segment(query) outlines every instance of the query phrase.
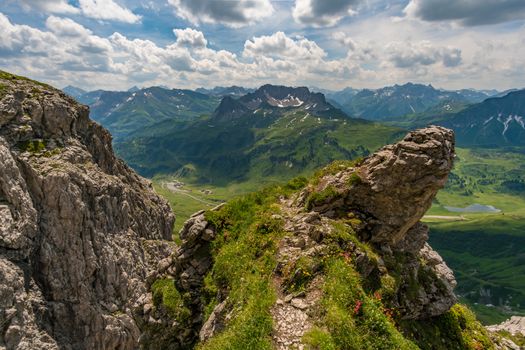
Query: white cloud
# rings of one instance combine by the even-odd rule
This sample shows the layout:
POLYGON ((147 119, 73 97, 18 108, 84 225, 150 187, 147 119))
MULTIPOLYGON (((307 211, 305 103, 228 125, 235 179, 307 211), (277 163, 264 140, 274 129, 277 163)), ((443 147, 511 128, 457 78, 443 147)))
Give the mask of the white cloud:
POLYGON ((184 29, 174 29, 173 31, 177 38, 176 44, 180 46, 196 48, 203 48, 207 46, 207 41, 204 36, 203 32, 190 28, 184 29))
POLYGON ((96 19, 105 20, 113 20, 128 23, 136 23, 140 21, 141 17, 135 14, 128 9, 119 5, 112 0, 79 0, 79 4, 83 14, 89 17, 96 19))
POLYGON ((421 19, 427 21, 456 21, 466 26, 472 26, 494 24, 517 20, 525 20, 525 1, 521 0, 422 0, 410 0, 404 11, 407 16, 421 19))
POLYGON ((273 14, 274 8, 269 0, 240 0, 228 1, 205 0, 168 0, 168 3, 174 7, 176 15, 191 22, 196 25, 203 23, 218 23, 232 27, 240 27, 255 23, 273 14))
POLYGON ((457 48, 445 47, 438 47, 428 41, 414 42, 392 42, 388 44, 386 49, 390 59, 397 68, 417 68, 417 66, 427 66, 440 63, 447 67, 458 66, 461 62, 461 50, 457 48))
POLYGON ((520 69, 525 63, 525 27, 511 33, 492 33, 488 38, 485 32, 472 31, 459 27, 454 32, 436 33, 435 25, 424 22, 404 20, 396 23, 389 19, 370 22, 352 23, 333 31, 322 30, 325 34, 316 41, 302 36, 290 35, 278 31, 269 35, 257 36, 245 41, 241 53, 210 48, 204 32, 191 28, 173 29, 175 35, 170 43, 161 45, 151 40, 134 39, 117 32, 109 36, 96 35, 91 30, 68 18, 49 16, 43 29, 13 23, 0 12, 0 67, 60 86, 72 84, 85 88, 123 89, 133 85, 169 85, 173 87, 195 88, 199 86, 230 85, 258 86, 267 83, 291 85, 312 85, 334 89, 348 86, 361 87, 376 87, 409 81, 427 83, 449 88, 459 88, 468 86, 505 88, 523 84, 525 73, 520 69), (339 50, 336 55, 330 54, 335 50, 339 50))
MULTIPOLYGON (((57 14, 70 14, 83 15, 87 17, 100 20, 117 21, 128 23, 139 23, 142 17, 137 15, 125 7, 120 5, 113 0, 78 0, 79 7, 75 7, 66 0, 18 0, 18 4, 22 7, 23 10, 28 12, 33 11, 33 12, 57 14)), ((15 0, 6 0, 15 2, 15 0)))
POLYGON ((81 25, 68 18, 60 18, 55 16, 51 16, 47 18, 45 23, 47 28, 59 36, 68 36, 77 37, 90 35, 93 33, 81 25))
POLYGON ((350 16, 357 14, 355 7, 362 1, 360 0, 295 0, 295 5, 292 14, 296 22, 317 27, 330 26, 335 26, 343 17, 350 16))
POLYGON ((75 14, 80 12, 79 9, 69 4, 67 0, 20 0, 19 4, 27 11, 32 10, 39 10, 48 13, 71 14, 75 14))
POLYGON ((353 39, 348 36, 343 32, 336 32, 332 33, 331 38, 344 47, 353 50, 356 48, 356 44, 353 39))
POLYGON ((264 56, 284 58, 283 57, 302 59, 306 59, 321 58, 326 56, 326 52, 322 49, 313 41, 311 41, 303 37, 298 37, 294 39, 287 36, 282 32, 279 31, 269 36, 256 37, 246 41, 244 45, 243 57, 253 57, 264 56))

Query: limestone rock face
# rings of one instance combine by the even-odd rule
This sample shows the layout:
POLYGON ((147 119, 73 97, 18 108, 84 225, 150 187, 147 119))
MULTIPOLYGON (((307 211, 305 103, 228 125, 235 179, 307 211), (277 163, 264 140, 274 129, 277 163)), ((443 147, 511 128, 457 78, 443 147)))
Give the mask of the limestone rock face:
MULTIPOLYGON (((456 282, 452 272, 439 255, 426 242, 428 238, 428 227, 419 221, 431 205, 437 191, 445 185, 455 157, 454 148, 454 136, 451 130, 436 126, 432 126, 411 132, 400 142, 384 147, 354 167, 343 169, 335 174, 329 173, 319 179, 318 184, 303 191, 298 199, 299 205, 305 205, 322 216, 337 219, 351 217, 361 222, 356 229, 361 238, 376 246, 381 253, 383 260, 390 263, 390 269, 395 268, 406 283, 401 285, 397 291, 397 306, 406 319, 420 319, 440 315, 449 309, 457 300, 453 292, 456 282), (401 255, 404 262, 398 265, 401 255)), ((363 263, 360 267, 363 271, 371 272, 374 268, 363 263)))
POLYGON ((525 336, 525 317, 516 316, 512 316, 511 318, 505 321, 500 324, 495 325, 487 326, 487 329, 492 332, 502 331, 506 331, 514 335, 518 335, 525 336))
MULTIPOLYGON (((204 210, 194 214, 187 220, 179 233, 182 243, 178 246, 170 257, 161 262, 152 276, 157 279, 166 278, 172 280, 177 290, 186 297, 186 304, 192 315, 182 322, 174 321, 173 317, 153 305, 142 303, 137 313, 141 326, 145 331, 142 335, 142 342, 146 348, 190 349, 199 338, 206 339, 222 329, 222 322, 225 316, 225 303, 213 310, 212 316, 204 327, 202 317, 204 305, 202 305, 201 293, 205 276, 213 265, 211 253, 211 242, 215 239, 216 229, 206 220, 204 210)), ((144 296, 148 300, 152 299, 152 292, 144 296)), ((218 210, 220 206, 210 210, 218 210)))
POLYGON ((167 203, 153 192, 151 184, 137 175, 113 154, 110 133, 88 118, 88 109, 51 87, 15 76, 0 80, 4 92, 0 96, 0 320, 3 330, 0 334, 0 349, 136 349, 141 331, 132 317, 131 306, 147 291, 146 278, 156 267, 152 263, 169 255, 169 247, 165 240, 171 240, 174 217, 167 203))
POLYGON ((519 350, 524 348, 517 345, 510 339, 504 337, 504 333, 508 332, 513 336, 525 337, 525 317, 517 316, 512 316, 511 318, 499 324, 491 325, 486 327, 490 334, 498 350, 519 350))
POLYGON ((326 203, 320 203, 312 209, 325 213, 346 206, 367 216, 369 239, 374 242, 393 244, 401 241, 406 237, 407 233, 421 218, 430 207, 438 190, 444 187, 453 164, 454 155, 454 136, 452 130, 436 126, 410 132, 401 142, 384 147, 366 159, 354 169, 349 169, 333 176, 323 178, 317 191, 332 187, 338 193, 339 201, 328 197, 326 203))

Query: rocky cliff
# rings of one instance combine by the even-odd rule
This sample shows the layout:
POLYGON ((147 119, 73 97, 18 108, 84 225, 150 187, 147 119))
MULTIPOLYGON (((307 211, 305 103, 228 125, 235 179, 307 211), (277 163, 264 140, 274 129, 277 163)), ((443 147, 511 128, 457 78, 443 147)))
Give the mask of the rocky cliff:
POLYGON ((134 349, 138 346, 140 331, 132 315, 132 309, 138 298, 148 290, 147 277, 161 259, 168 256, 174 218, 167 203, 153 192, 151 184, 138 176, 113 154, 110 133, 88 118, 88 108, 79 104, 59 91, 45 85, 0 71, 0 349, 134 349))

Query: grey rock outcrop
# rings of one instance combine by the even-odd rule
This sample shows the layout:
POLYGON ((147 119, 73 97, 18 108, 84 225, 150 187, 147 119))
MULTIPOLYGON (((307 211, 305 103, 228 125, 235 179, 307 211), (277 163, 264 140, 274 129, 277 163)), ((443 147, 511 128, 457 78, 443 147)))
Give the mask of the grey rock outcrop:
MULTIPOLYGON (((298 198, 299 205, 305 205, 313 212, 318 213, 322 216, 335 219, 349 217, 356 218, 360 222, 355 228, 361 238, 376 246, 386 264, 380 269, 395 269, 404 282, 398 288, 396 305, 404 318, 419 319, 440 315, 448 310, 457 300, 453 292, 456 282, 452 272, 439 255, 426 242, 428 238, 428 227, 419 221, 430 207, 437 191, 445 185, 454 160, 454 136, 451 130, 436 126, 432 126, 411 132, 400 142, 384 147, 354 167, 344 169, 334 174, 329 173, 319 179, 318 184, 303 191, 298 198), (405 260, 402 264, 397 262, 400 256, 405 260)), ((361 258, 360 269, 367 274, 372 273, 376 267, 367 263, 367 258, 361 258)))
POLYGON ((410 132, 401 142, 386 146, 364 160, 359 166, 322 179, 316 191, 320 192, 330 187, 337 193, 336 198, 328 197, 319 203, 314 203, 313 210, 323 213, 333 213, 345 208, 350 208, 366 216, 368 226, 366 238, 374 242, 392 245, 403 240, 411 228, 415 226, 429 208, 438 190, 444 187, 453 164, 454 154, 454 136, 452 130, 436 126, 410 132))
POLYGON ((499 324, 487 326, 486 327, 490 334, 498 350, 519 350, 525 348, 519 346, 510 339, 504 337, 507 334, 518 337, 525 337, 525 317, 517 316, 512 316, 511 318, 499 324))
POLYGON ((514 335, 520 335, 525 337, 525 317, 516 316, 512 316, 511 318, 499 324, 495 325, 488 326, 486 327, 489 331, 493 332, 502 331, 506 331, 514 335))
POLYGON ((59 91, 28 79, 2 74, 0 102, 0 326, 0 349, 135 349, 138 345, 140 331, 133 317, 131 308, 140 296, 147 292, 146 278, 157 267, 155 262, 168 256, 174 218, 167 203, 153 192, 151 184, 137 175, 113 154, 110 133, 90 120, 88 108, 79 104, 59 91))
MULTIPOLYGON (((224 316, 226 302, 220 305, 213 311, 207 323, 203 327, 203 308, 201 296, 204 278, 213 264, 211 253, 211 243, 214 239, 216 234, 215 227, 206 220, 204 210, 192 215, 185 223, 179 234, 182 242, 175 250, 171 256, 162 262, 152 276, 157 279, 164 278, 172 280, 178 292, 186 296, 184 302, 186 308, 191 312, 191 316, 182 323, 174 321, 172 316, 162 312, 153 305, 146 303, 139 307, 137 315, 145 332, 142 334, 143 344, 150 344, 154 348, 187 349, 192 347, 200 338, 207 339, 220 329, 224 316), (163 338, 158 334, 173 334, 173 336, 163 338)), ((151 293, 147 293, 144 299, 151 299, 151 293)), ((220 206, 211 210, 219 210, 220 206)))

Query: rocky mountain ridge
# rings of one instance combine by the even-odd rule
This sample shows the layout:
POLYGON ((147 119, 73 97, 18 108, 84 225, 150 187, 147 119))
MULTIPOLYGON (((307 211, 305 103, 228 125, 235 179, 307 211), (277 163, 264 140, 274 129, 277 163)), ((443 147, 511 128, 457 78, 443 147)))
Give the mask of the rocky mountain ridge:
POLYGON ((143 309, 143 319, 159 327, 154 330, 165 335, 162 339, 151 334, 145 336, 150 345, 156 348, 184 349, 195 345, 199 349, 220 349, 227 345, 236 348, 312 349, 319 345, 315 337, 321 336, 330 348, 350 348, 375 347, 409 349, 425 348, 448 349, 455 346, 466 349, 493 348, 487 333, 468 311, 457 305, 453 291, 455 280, 451 270, 428 244, 428 228, 419 221, 446 180, 453 163, 454 153, 453 132, 439 127, 431 127, 410 133, 399 143, 385 147, 359 163, 336 163, 325 169, 311 181, 296 179, 282 188, 269 189, 211 210, 197 213, 186 222, 180 233, 182 244, 158 272, 157 278, 170 286, 176 308, 164 303, 152 293, 143 309), (448 334, 459 325, 448 322, 457 318, 463 319, 462 335, 448 334), (379 328, 368 328, 367 319, 374 319, 379 328), (355 329, 345 328, 345 334, 340 333, 344 323, 351 323, 355 329), (252 319, 257 321, 257 332, 249 326, 252 319), (444 332, 436 339, 427 332, 444 332), (170 307, 172 313, 158 312, 170 307))
POLYGON ((113 154, 110 134, 99 125, 89 120, 89 109, 49 86, 0 71, 0 326, 0 349, 136 349, 141 333, 133 315, 134 304, 148 290, 147 277, 157 266, 158 261, 169 254, 174 217, 167 203, 153 192, 151 184, 138 176, 113 154))
POLYGON ((262 86, 254 92, 248 93, 237 99, 230 96, 224 97, 220 104, 212 115, 212 119, 234 119, 253 114, 257 115, 270 113, 273 111, 279 112, 279 109, 288 110, 302 111, 310 113, 316 116, 346 117, 343 112, 337 109, 327 102, 323 94, 311 92, 307 87, 295 87, 279 86, 267 84, 262 86))

